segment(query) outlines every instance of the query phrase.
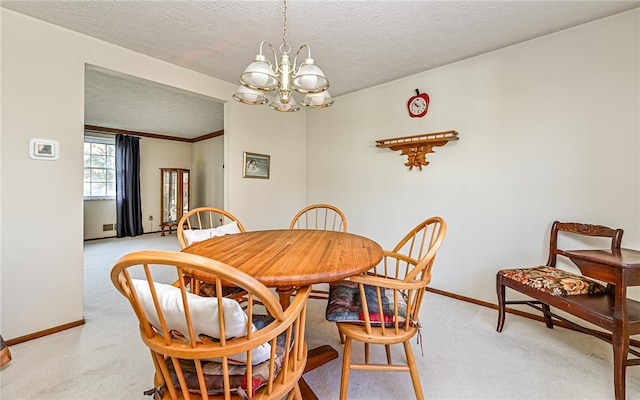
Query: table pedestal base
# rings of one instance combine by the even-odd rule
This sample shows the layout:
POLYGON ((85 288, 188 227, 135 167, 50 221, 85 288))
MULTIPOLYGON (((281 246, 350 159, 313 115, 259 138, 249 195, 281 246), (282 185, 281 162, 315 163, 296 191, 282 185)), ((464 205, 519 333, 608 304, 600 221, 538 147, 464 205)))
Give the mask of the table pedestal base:
MULTIPOLYGON (((338 358, 338 352, 329 345, 324 345, 319 347, 309 350, 307 359, 307 363, 305 368, 304 373, 308 372, 334 359, 338 358)), ((299 382, 303 400, 318 400, 318 398, 313 391, 302 377, 299 382)))
MULTIPOLYGON (((329 345, 325 345, 309 350, 307 358, 307 362, 304 373, 308 372, 320 366, 325 364, 334 359, 338 358, 338 352, 329 345)), ((277 287, 276 292, 278 293, 280 302, 283 308, 286 309, 290 304, 291 297, 295 292, 295 288, 291 287, 277 287)), ((306 382, 303 376, 299 382, 301 392, 303 400, 318 400, 318 398, 306 382)))

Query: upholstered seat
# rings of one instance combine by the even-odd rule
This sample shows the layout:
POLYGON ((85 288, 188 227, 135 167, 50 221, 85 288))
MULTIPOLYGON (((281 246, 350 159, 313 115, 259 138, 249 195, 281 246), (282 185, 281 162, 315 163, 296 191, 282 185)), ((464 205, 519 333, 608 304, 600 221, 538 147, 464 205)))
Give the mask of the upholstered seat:
POLYGON ((507 269, 499 270, 498 274, 504 277, 530 287, 536 289, 558 296, 593 294, 605 293, 606 287, 600 283, 589 278, 550 266, 538 266, 538 267, 507 269))
MULTIPOLYGON (((350 280, 343 280, 331 285, 330 297, 326 311, 326 319, 332 322, 345 322, 366 323, 365 313, 359 284, 350 280)), ((375 286, 364 284, 364 294, 369 320, 372 326, 381 326, 380 308, 381 309, 385 326, 392 327, 397 320, 399 327, 403 327, 406 321, 407 304, 403 296, 398 297, 397 302, 393 299, 394 293, 393 289, 381 288, 381 308, 378 304, 378 298, 375 286)))

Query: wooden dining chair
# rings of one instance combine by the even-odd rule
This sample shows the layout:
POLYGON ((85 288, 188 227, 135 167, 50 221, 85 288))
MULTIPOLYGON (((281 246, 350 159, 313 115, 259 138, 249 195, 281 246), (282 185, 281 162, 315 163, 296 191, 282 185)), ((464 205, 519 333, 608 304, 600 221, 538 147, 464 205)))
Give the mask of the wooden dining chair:
MULTIPOLYGON (((242 224, 234 215, 227 211, 222 209, 211 207, 199 207, 191 210, 182 216, 178 224, 177 231, 177 235, 181 250, 196 242, 206 240, 213 237, 231 234, 241 233, 246 231, 242 224)), ((188 285, 194 293, 198 294, 211 296, 215 294, 215 288, 211 283, 203 282, 191 276, 184 276, 188 281, 188 285)), ((246 293, 233 285, 225 284, 223 287, 223 294, 227 297, 231 297, 243 303, 246 299, 246 293)))
POLYGON ((347 395, 350 370, 391 371, 389 372, 409 371, 417 399, 423 399, 423 393, 410 341, 418 332, 420 328, 419 314, 425 290, 431 279, 431 272, 436 254, 444 239, 447 229, 445 221, 439 217, 433 217, 424 221, 414 228, 390 251, 385 251, 381 264, 365 274, 354 276, 349 279, 331 284, 326 316, 329 321, 336 322, 339 332, 345 339, 340 394, 340 399, 346 399, 347 395), (369 344, 384 344, 386 352, 386 363, 374 363, 370 361, 369 344), (364 363, 353 363, 351 359, 353 339, 364 343, 364 363), (406 357, 406 364, 394 363, 391 356, 391 344, 403 344, 406 357))
POLYGON ((306 366, 307 348, 304 338, 307 299, 310 291, 309 287, 299 287, 290 306, 284 311, 276 295, 254 278, 230 266, 215 260, 187 253, 163 251, 141 251, 126 255, 117 262, 111 272, 111 279, 116 288, 126 297, 139 321, 139 330, 143 342, 150 349, 155 370, 154 387, 145 393, 154 395, 156 399, 268 399, 301 398, 298 382, 306 366), (236 301, 217 295, 213 297, 203 297, 189 292, 183 277, 186 273, 206 277, 219 288, 223 282, 230 282, 248 292, 249 301, 246 313, 236 301), (179 286, 161 283, 171 281, 178 277, 179 286))
POLYGON ((178 223, 177 234, 179 243, 182 249, 195 242, 205 240, 212 237, 243 232, 246 231, 243 225, 234 215, 227 211, 222 209, 211 207, 199 207, 191 210, 185 214, 183 216, 178 223))
MULTIPOLYGON (((335 206, 328 204, 313 204, 302 209, 295 215, 290 224, 289 229, 303 229, 347 232, 347 220, 343 212, 335 206)), ((312 290, 310 296, 313 299, 328 300, 329 291, 326 289, 322 289, 323 285, 326 287, 326 284, 318 284, 312 290)))
POLYGON ((329 204, 313 204, 302 209, 295 215, 290 224, 289 229, 302 229, 325 230, 347 232, 347 221, 343 212, 338 208, 329 204))

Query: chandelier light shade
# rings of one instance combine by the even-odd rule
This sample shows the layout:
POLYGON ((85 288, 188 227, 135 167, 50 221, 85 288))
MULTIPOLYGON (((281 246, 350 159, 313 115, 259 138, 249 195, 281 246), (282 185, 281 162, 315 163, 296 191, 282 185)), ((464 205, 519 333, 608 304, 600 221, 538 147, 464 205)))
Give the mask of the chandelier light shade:
MULTIPOLYGON (((329 82, 320 68, 317 66, 312 58, 307 58, 303 64, 302 63, 294 77, 292 83, 294 88, 301 93, 318 93, 326 90, 329 86, 329 82)), ((304 45, 300 48, 307 47, 310 54, 309 46, 304 45)))
POLYGON ((263 104, 268 103, 268 99, 263 92, 255 90, 249 88, 244 86, 240 86, 237 92, 233 96, 234 99, 242 103, 254 105, 255 104, 263 104))
POLYGON ((319 93, 310 93, 306 95, 303 99, 301 103, 305 106, 313 108, 325 108, 331 106, 334 102, 330 95, 328 91, 324 91, 319 93))
POLYGON ((254 61, 250 64, 240 76, 239 80, 241 84, 241 88, 243 87, 254 90, 259 90, 267 92, 275 90, 279 85, 279 79, 264 55, 262 53, 262 47, 266 42, 263 41, 260 46, 260 53, 256 56, 254 61))
POLYGON ((294 112, 299 111, 300 107, 296 103, 295 99, 291 96, 286 103, 281 100, 280 95, 276 95, 275 100, 269 104, 269 107, 274 110, 282 112, 294 112))
POLYGON ((302 44, 296 53, 292 64, 289 54, 291 48, 287 40, 287 0, 284 1, 283 41, 279 48, 280 52, 279 63, 275 48, 271 43, 266 41, 261 42, 258 54, 239 77, 240 86, 237 92, 233 95, 234 99, 244 104, 257 105, 269 103, 270 108, 282 112, 294 112, 300 109, 293 95, 294 92, 306 95, 300 103, 304 106, 315 108, 325 108, 332 105, 334 101, 327 90, 331 84, 312 57, 309 45, 302 44), (272 50, 274 58, 273 63, 262 53, 265 45, 272 50), (307 58, 298 65, 298 57, 305 49, 307 58), (274 98, 272 102, 266 93, 275 91, 274 98))

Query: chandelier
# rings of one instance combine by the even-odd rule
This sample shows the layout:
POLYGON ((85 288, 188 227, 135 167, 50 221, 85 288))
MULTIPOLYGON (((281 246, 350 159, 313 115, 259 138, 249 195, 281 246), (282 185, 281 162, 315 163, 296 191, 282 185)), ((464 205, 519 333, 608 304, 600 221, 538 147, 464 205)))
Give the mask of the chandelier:
POLYGON ((271 43, 266 41, 261 41, 259 53, 239 77, 240 85, 238 91, 232 97, 243 104, 257 105, 266 104, 271 101, 266 94, 275 90, 275 95, 269 106, 276 111, 287 112, 294 112, 300 109, 293 95, 294 91, 305 95, 301 102, 303 106, 314 108, 325 108, 331 106, 334 101, 327 90, 330 83, 322 71, 311 57, 310 47, 306 44, 301 45, 296 53, 292 64, 289 55, 291 48, 287 40, 287 0, 284 0, 283 37, 282 43, 279 48, 281 54, 279 64, 275 49, 271 43), (263 48, 266 45, 273 51, 274 63, 270 62, 263 54, 263 48), (307 58, 298 65, 298 57, 304 49, 307 53, 307 58))

